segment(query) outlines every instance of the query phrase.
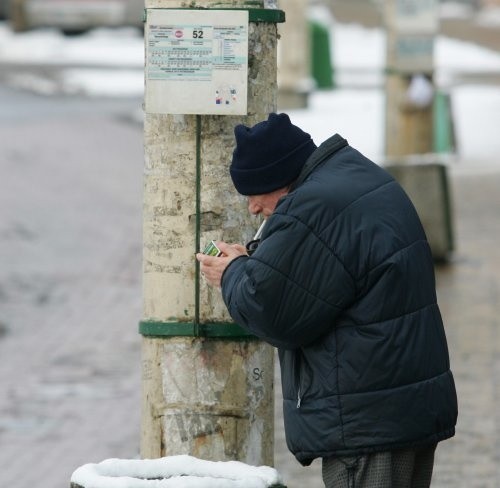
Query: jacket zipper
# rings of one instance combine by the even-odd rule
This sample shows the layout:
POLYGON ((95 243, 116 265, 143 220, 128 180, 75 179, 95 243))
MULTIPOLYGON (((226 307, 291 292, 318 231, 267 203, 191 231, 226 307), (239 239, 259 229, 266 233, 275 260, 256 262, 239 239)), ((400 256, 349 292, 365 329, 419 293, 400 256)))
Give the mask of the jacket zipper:
POLYGON ((295 366, 297 381, 297 402, 296 407, 298 410, 301 406, 301 399, 302 401, 301 394, 301 357, 299 352, 297 352, 295 356, 295 366))

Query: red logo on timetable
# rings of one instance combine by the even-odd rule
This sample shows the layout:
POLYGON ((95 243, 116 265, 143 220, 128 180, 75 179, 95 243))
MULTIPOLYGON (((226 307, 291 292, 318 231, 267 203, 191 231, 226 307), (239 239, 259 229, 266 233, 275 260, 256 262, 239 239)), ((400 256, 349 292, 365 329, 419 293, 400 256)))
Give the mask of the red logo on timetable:
POLYGON ((183 31, 181 30, 176 30, 175 33, 175 37, 177 38, 181 38, 183 35, 183 31))

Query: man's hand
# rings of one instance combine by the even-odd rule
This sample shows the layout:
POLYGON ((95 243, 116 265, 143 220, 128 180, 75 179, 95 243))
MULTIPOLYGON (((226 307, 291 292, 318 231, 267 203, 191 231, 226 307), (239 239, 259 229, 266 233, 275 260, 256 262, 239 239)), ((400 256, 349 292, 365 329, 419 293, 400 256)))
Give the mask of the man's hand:
POLYGON ((197 253, 196 258, 200 263, 200 269, 206 280, 211 286, 221 287, 221 279, 224 271, 231 261, 242 255, 248 255, 245 247, 239 244, 230 245, 222 241, 216 241, 217 246, 223 254, 219 257, 209 256, 202 253, 197 253))

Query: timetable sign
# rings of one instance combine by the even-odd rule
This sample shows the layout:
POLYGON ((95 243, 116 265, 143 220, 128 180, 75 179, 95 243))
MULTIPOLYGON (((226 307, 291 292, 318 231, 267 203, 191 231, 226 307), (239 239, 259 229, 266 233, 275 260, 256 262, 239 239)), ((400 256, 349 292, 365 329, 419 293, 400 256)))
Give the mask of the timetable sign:
POLYGON ((146 86, 145 107, 146 113, 243 115, 247 114, 248 40, 248 10, 202 10, 148 9, 145 33, 146 62, 145 79, 146 86))

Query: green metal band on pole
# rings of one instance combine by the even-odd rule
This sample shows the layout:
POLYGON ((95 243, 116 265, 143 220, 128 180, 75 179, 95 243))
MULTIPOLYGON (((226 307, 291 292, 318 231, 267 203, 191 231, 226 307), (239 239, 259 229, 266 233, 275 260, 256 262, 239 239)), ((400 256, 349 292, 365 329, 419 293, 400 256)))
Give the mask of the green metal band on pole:
POLYGON ((237 324, 229 322, 209 323, 202 324, 191 322, 168 322, 144 320, 139 323, 139 333, 144 336, 153 337, 199 337, 240 340, 257 340, 257 337, 249 333, 237 324))
MULTIPOLYGON (((253 8, 236 7, 234 8, 214 8, 194 7, 192 8, 169 8, 165 9, 161 8, 158 10, 205 10, 209 11, 220 10, 233 10, 238 11, 244 10, 249 12, 249 22, 258 23, 281 23, 285 22, 285 11, 277 9, 253 8)), ((143 17, 144 23, 147 19, 147 10, 151 9, 145 9, 144 12, 143 17)))
POLYGON ((252 8, 248 9, 242 8, 235 8, 226 10, 248 10, 249 14, 249 22, 260 23, 285 23, 285 13, 283 10, 275 9, 252 8))

